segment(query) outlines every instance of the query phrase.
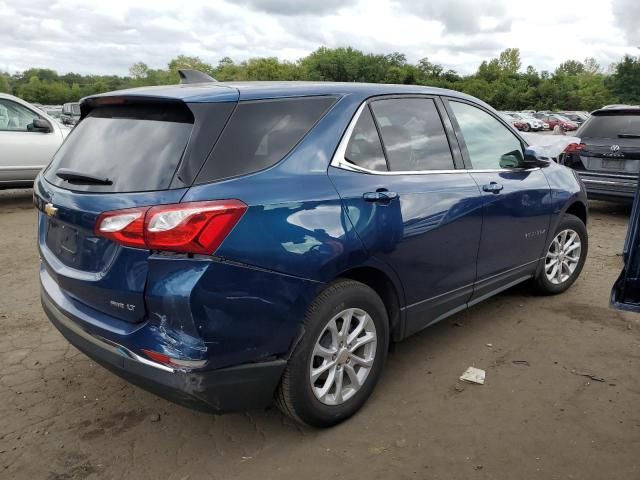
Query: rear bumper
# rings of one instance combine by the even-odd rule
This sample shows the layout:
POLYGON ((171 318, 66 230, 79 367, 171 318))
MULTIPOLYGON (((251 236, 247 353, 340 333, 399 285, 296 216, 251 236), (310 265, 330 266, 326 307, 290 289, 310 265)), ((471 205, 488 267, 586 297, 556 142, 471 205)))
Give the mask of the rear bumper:
POLYGON ((584 184, 590 199, 613 200, 633 200, 637 186, 637 178, 636 176, 595 172, 578 171, 579 176, 584 184))
POLYGON ((214 413, 221 413, 261 408, 269 405, 286 364, 283 359, 205 371, 195 370, 179 370, 151 361, 136 354, 118 343, 100 336, 83 327, 83 322, 62 310, 42 287, 41 292, 42 306, 49 319, 69 342, 92 359, 112 372, 137 386, 173 402, 193 409, 214 413))

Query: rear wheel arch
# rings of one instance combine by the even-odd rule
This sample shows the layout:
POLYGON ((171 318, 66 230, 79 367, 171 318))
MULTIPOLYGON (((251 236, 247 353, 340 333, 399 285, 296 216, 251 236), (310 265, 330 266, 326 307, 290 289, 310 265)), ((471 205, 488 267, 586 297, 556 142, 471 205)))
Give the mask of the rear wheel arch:
POLYGON ((388 274, 378 268, 370 267, 356 267, 343 272, 338 277, 338 278, 355 280, 366 285, 375 291, 381 299, 384 304, 388 314, 391 337, 395 342, 402 338, 401 303, 401 298, 400 293, 394 282, 388 274))

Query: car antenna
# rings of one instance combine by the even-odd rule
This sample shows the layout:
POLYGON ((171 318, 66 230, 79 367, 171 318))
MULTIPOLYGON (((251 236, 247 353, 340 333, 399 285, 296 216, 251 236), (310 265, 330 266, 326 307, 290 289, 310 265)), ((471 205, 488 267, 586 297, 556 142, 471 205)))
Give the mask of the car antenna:
POLYGON ((217 80, 207 74, 197 70, 191 69, 178 69, 178 73, 180 77, 180 84, 187 84, 204 83, 217 82, 217 80))

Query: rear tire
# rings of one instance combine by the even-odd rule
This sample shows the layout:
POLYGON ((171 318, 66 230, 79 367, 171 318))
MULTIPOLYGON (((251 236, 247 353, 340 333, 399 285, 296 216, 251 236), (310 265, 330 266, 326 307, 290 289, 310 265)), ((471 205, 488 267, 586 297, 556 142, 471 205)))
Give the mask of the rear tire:
POLYGON ((323 290, 309 306, 304 322, 305 333, 293 352, 276 393, 275 404, 286 415, 299 422, 317 427, 329 427, 347 419, 359 410, 371 394, 382 372, 389 346, 389 323, 385 306, 375 291, 362 283, 351 280, 342 279, 336 281, 323 290))
POLYGON ((576 281, 585 263, 588 251, 588 234, 585 225, 581 219, 571 214, 565 214, 554 234, 545 251, 545 259, 542 267, 534 280, 537 292, 544 295, 552 295, 564 292, 576 281))

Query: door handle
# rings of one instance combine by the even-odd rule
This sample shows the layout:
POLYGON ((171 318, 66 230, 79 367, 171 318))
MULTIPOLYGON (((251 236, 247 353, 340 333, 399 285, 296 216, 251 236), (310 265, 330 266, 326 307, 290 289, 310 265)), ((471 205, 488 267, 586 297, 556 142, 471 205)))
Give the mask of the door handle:
POLYGON ((497 182, 491 182, 488 184, 486 184, 482 186, 482 190, 486 192, 497 194, 504 188, 502 184, 498 184, 497 182))
POLYGON ((363 199, 368 202, 388 203, 394 199, 398 198, 398 194, 396 192, 392 192, 385 189, 380 189, 374 192, 367 192, 363 194, 363 199))

